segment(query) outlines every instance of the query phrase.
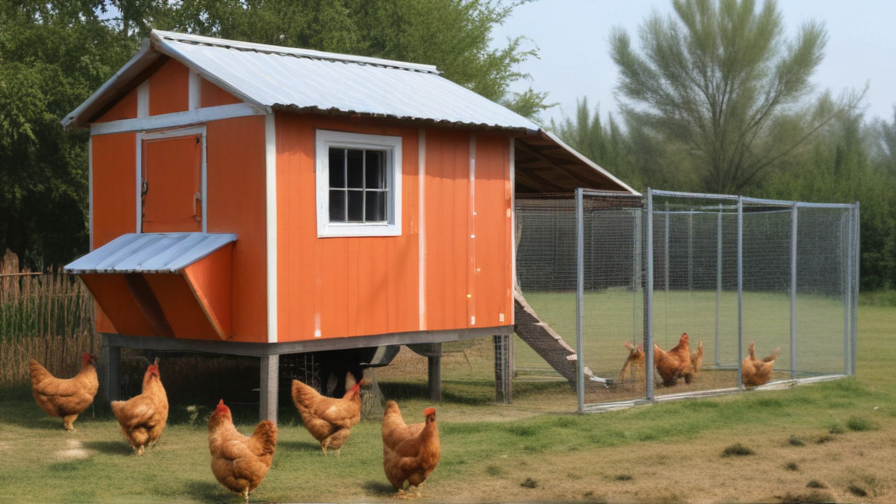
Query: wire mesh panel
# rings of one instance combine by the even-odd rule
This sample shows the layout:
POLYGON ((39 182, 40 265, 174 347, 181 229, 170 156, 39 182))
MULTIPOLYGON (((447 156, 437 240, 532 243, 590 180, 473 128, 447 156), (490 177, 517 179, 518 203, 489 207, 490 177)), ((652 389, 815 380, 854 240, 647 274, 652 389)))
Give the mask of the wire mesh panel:
MULTIPOLYGON (((858 277, 858 205, 796 203, 727 196, 648 191, 644 197, 580 190, 575 200, 567 197, 518 200, 519 236, 517 262, 520 296, 537 315, 524 319, 550 334, 546 346, 566 347, 565 367, 542 351, 513 351, 518 372, 550 368, 542 374, 574 385, 578 410, 611 408, 645 399, 650 400, 717 393, 748 387, 854 374, 858 277), (578 363, 576 380, 570 377, 570 362, 578 363)), ((518 335, 524 317, 517 316, 518 335)))
POLYGON ((653 265, 654 289, 652 299, 652 335, 656 354, 656 396, 737 387, 738 344, 737 303, 737 210, 732 198, 720 199, 705 196, 668 194, 653 198, 653 265))
POLYGON ((642 277, 644 250, 644 215, 642 198, 633 196, 590 191, 583 193, 581 218, 582 222, 581 321, 581 351, 579 356, 591 375, 585 377, 583 399, 586 404, 626 401, 645 397, 645 373, 642 348, 644 330, 642 277))

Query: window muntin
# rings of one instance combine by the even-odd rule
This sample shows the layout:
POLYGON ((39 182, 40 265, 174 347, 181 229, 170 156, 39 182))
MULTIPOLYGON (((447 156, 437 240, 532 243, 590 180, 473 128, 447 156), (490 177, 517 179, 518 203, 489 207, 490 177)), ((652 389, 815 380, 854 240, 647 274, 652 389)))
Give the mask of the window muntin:
POLYGON ((401 160, 401 137, 358 134, 318 130, 316 147, 318 214, 318 235, 322 237, 339 236, 396 236, 401 234, 401 160))

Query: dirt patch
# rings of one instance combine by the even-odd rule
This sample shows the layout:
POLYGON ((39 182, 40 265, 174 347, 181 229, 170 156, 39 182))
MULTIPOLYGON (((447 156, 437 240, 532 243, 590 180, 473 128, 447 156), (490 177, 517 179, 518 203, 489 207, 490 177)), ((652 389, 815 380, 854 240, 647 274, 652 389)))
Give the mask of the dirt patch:
POLYGON ((67 440, 65 444, 66 448, 55 453, 57 456, 65 460, 76 460, 88 458, 90 455, 90 451, 84 448, 83 444, 77 440, 67 440))

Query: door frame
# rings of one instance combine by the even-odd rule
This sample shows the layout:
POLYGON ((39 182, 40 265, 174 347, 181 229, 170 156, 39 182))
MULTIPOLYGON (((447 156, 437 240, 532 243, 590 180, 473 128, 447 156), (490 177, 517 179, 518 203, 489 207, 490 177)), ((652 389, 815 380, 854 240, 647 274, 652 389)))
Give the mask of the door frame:
POLYGON ((207 134, 205 125, 151 132, 137 132, 136 137, 136 168, 135 177, 136 215, 136 232, 142 234, 142 202, 141 191, 143 167, 143 151, 142 147, 145 140, 170 139, 189 136, 200 135, 202 139, 200 177, 200 188, 202 200, 202 233, 207 233, 208 220, 207 215, 207 134))

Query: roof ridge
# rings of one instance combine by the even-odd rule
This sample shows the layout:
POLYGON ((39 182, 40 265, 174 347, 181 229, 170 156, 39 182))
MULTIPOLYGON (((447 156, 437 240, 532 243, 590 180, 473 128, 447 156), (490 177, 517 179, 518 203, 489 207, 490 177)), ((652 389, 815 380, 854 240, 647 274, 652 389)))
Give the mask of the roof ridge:
POLYGON ((351 55, 284 46, 248 42, 159 30, 152 30, 150 37, 163 44, 167 41, 211 46, 242 51, 252 51, 262 53, 313 59, 362 64, 435 74, 441 73, 436 66, 370 57, 351 55))

